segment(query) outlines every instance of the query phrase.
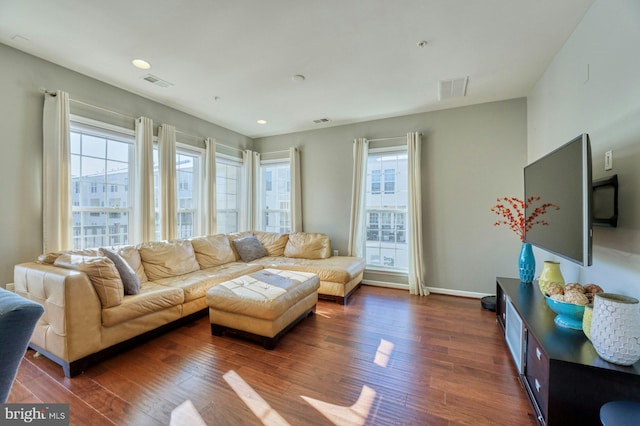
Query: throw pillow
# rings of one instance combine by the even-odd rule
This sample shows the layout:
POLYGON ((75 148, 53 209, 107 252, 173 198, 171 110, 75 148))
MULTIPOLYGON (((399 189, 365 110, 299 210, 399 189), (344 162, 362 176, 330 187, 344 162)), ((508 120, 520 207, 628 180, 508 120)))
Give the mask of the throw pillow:
POLYGON ((233 243, 241 259, 245 262, 250 262, 257 259, 267 256, 268 253, 264 247, 254 235, 234 240, 233 239, 233 243))
POLYGON ((323 259, 331 257, 331 252, 330 241, 328 235, 320 233, 313 233, 297 232, 289 235, 289 239, 284 251, 284 256, 292 258, 319 259, 323 259))
POLYGON ((289 234, 282 234, 270 232, 254 231, 254 234, 261 243, 265 248, 269 256, 274 257, 284 256, 284 250, 289 238, 289 234))
POLYGON ((158 241, 142 243, 139 247, 139 252, 145 272, 149 280, 154 281, 161 279, 181 275, 200 270, 192 244, 189 240, 174 240, 172 241, 158 241))
POLYGON ((193 238, 191 241, 196 257, 201 269, 204 269, 219 266, 227 263, 234 262, 237 260, 236 256, 226 235, 222 234, 193 238))
POLYGON ((139 293, 141 283, 136 273, 126 261, 115 251, 108 248, 102 248, 100 249, 104 256, 110 259, 114 264, 120 275, 124 288, 124 294, 134 295, 139 293))
POLYGON ((114 264, 111 260, 103 256, 96 257, 77 255, 63 254, 56 258, 54 265, 65 268, 85 272, 93 285, 99 298, 103 308, 108 308, 122 304, 124 294, 124 290, 122 281, 114 264))

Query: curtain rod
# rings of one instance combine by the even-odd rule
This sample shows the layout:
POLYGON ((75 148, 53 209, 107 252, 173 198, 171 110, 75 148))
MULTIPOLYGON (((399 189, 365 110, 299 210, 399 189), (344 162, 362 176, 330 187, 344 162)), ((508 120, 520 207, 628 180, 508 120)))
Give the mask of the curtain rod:
MULTIPOLYGON (((384 138, 368 139, 369 142, 374 142, 391 140, 400 139, 404 139, 408 136, 404 135, 403 135, 401 136, 388 137, 384 138)), ((422 136, 422 133, 419 133, 420 136, 422 136)))
MULTIPOLYGON (((125 114, 102 107, 71 98, 69 98, 69 101, 86 106, 97 109, 102 111, 116 115, 135 121, 137 118, 129 116, 125 114)), ((184 132, 180 130, 176 129, 176 132, 196 139, 204 141, 206 139, 205 137, 197 136, 184 132)), ((54 97, 58 94, 55 92, 51 92, 44 88, 40 88, 39 91, 47 95, 54 96, 54 97)), ((226 148, 233 149, 242 152, 243 150, 238 148, 226 145, 216 142, 216 144, 226 148)))
POLYGON ((260 155, 273 154, 288 153, 291 151, 288 149, 286 150, 277 151, 265 152, 260 152, 260 155))

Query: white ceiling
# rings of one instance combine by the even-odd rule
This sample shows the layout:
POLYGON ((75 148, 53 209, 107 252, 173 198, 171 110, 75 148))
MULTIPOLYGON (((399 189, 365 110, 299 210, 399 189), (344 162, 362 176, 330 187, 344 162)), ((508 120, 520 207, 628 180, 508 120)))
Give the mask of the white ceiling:
POLYGON ((254 138, 258 137, 526 96, 589 8, 593 0, 117 0, 101 1, 77 0, 0 0, 0 42, 254 138), (438 101, 438 81, 469 76, 466 97, 438 101), (174 85, 168 88, 160 88, 142 79, 148 72, 174 85), (130 65, 133 58, 142 58, 152 63, 152 69, 144 72, 130 65), (314 124, 313 119, 330 118, 330 123, 314 124), (302 83, 291 78, 298 73, 307 77, 302 83), (256 123, 259 118, 269 121, 264 126, 256 123), (424 48, 417 45, 424 39, 429 43, 424 48))

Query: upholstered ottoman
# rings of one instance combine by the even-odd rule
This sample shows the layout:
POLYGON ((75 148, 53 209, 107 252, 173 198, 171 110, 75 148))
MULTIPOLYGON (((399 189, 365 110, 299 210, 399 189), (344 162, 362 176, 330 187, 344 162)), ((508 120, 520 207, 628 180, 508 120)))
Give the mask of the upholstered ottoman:
POLYGON ((206 295, 212 334, 218 336, 225 332, 260 341, 266 349, 273 349, 280 338, 290 329, 307 316, 313 314, 318 299, 319 277, 311 273, 269 269, 266 269, 221 283, 208 290, 206 295))

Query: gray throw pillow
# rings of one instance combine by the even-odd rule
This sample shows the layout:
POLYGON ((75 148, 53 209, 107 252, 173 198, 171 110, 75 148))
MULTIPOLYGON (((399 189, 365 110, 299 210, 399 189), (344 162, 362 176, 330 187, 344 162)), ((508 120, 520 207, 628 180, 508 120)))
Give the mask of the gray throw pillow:
POLYGON ((249 236, 238 239, 233 240, 234 247, 244 262, 248 262, 267 256, 268 254, 265 248, 255 236, 249 236))
POLYGON ((124 293, 128 295, 134 295, 139 293, 140 289, 140 281, 135 272, 127 262, 114 250, 106 248, 100 248, 101 252, 109 259, 113 262, 121 278, 124 288, 124 293))

